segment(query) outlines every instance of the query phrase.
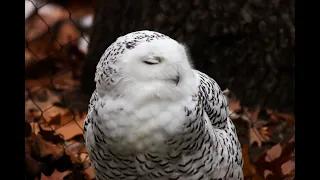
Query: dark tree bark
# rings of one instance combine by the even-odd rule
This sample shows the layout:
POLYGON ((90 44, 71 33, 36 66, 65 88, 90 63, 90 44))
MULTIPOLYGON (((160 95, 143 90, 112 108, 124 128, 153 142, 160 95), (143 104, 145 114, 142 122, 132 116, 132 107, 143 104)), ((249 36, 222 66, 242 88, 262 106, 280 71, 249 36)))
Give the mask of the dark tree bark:
POLYGON ((82 77, 82 87, 85 92, 92 93, 95 87, 94 79, 95 67, 106 48, 120 36, 133 31, 146 29, 158 31, 186 44, 189 48, 190 54, 196 68, 208 74, 216 80, 222 89, 229 88, 240 99, 242 104, 248 106, 259 106, 286 111, 294 111, 294 64, 295 26, 294 21, 295 13, 293 0, 134 0, 96 0, 96 14, 91 39, 82 77))

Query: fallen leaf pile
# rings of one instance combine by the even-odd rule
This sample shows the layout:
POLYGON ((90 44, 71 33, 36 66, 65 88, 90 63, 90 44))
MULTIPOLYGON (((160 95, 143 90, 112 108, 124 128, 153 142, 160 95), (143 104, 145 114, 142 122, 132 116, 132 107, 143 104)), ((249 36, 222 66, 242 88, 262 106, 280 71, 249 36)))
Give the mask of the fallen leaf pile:
MULTIPOLYGON (((93 10, 92 3, 87 0, 79 0, 81 1, 70 0, 63 6, 58 4, 53 0, 49 3, 44 0, 25 0, 26 4, 26 13, 28 10, 28 17, 26 14, 25 35, 25 60, 26 76, 34 78, 39 76, 47 70, 51 73, 55 73, 61 64, 68 64, 72 68, 78 68, 74 65, 79 65, 79 63, 75 63, 75 60, 79 58, 78 56, 83 56, 83 52, 86 51, 87 46, 83 47, 83 41, 88 43, 89 40, 85 39, 88 32, 81 31, 81 28, 87 29, 88 25, 82 22, 90 17, 93 17, 93 10)), ((91 24, 89 23, 89 28, 92 24, 92 21, 91 24)))
POLYGON ((85 147, 83 137, 83 125, 86 112, 76 112, 63 106, 60 98, 53 93, 53 91, 48 88, 41 88, 29 97, 26 97, 25 122, 25 137, 26 157, 25 161, 26 165, 26 176, 29 179, 55 179, 94 179, 94 174, 90 165, 86 148, 85 147))
MULTIPOLYGON (((26 167, 25 174, 26 179, 32 179, 45 180, 49 179, 56 180, 90 180, 95 179, 83 138, 83 127, 86 110, 68 107, 68 95, 78 88, 80 84, 79 80, 85 53, 79 48, 86 48, 86 46, 79 46, 79 42, 83 43, 83 37, 84 33, 81 29, 81 21, 93 15, 92 6, 89 1, 75 1, 71 0, 62 5, 54 2, 54 0, 49 3, 44 0, 40 1, 34 0, 26 0, 25 51, 26 86, 25 95, 25 163, 26 167)), ((87 101, 83 101, 83 106, 87 107, 87 101)))
POLYGON ((295 166, 294 155, 295 143, 294 139, 295 119, 294 114, 286 114, 270 109, 262 109, 258 108, 254 109, 249 109, 245 107, 241 107, 239 102, 229 89, 223 92, 228 100, 230 117, 234 122, 237 127, 237 131, 242 145, 242 150, 244 161, 244 167, 243 167, 245 179, 251 179, 255 180, 264 179, 270 180, 277 179, 295 179, 295 166), (241 136, 245 136, 245 140, 241 140, 241 136))
MULTIPOLYGON (((56 180, 91 180, 95 179, 83 138, 83 128, 88 100, 82 100, 82 95, 76 93, 80 84, 79 79, 87 46, 87 36, 81 26, 88 28, 92 20, 93 12, 91 4, 85 4, 91 1, 80 0, 82 1, 70 0, 68 4, 63 6, 56 4, 51 0, 49 4, 36 2, 36 0, 29 0, 26 4, 30 8, 26 14, 26 37, 25 60, 26 64, 25 115, 25 161, 26 167, 25 176, 27 180, 45 180, 49 179, 56 180), (37 13, 32 13, 37 8, 37 13)), ((265 179, 295 179, 294 174, 295 170, 294 151, 295 146, 294 131, 295 118, 294 114, 286 114, 270 109, 249 109, 241 106, 231 91, 227 90, 225 94, 228 98, 231 118, 237 127, 238 135, 242 145, 244 164, 243 170, 246 179, 260 180, 265 179)))

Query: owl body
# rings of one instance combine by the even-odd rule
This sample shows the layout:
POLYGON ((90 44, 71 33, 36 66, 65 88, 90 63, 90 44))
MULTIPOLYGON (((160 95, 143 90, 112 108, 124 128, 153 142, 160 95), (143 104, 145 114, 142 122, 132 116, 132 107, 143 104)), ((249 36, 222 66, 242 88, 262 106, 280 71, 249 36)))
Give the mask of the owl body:
POLYGON ((91 98, 87 117, 85 121, 85 138, 88 151, 97 179, 112 179, 163 180, 228 179, 232 180, 243 179, 241 147, 233 124, 228 115, 228 107, 227 102, 217 83, 205 74, 193 69, 184 47, 172 39, 159 33, 150 31, 138 31, 121 37, 106 50, 97 67, 96 79, 97 87, 91 98))

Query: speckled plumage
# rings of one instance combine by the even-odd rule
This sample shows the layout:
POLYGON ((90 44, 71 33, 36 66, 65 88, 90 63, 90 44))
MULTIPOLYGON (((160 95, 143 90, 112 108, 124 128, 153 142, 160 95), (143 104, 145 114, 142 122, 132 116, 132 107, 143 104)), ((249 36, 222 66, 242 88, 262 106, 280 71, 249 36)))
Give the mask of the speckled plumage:
POLYGON ((97 179, 156 180, 194 180, 201 179, 205 180, 222 179, 238 180, 243 179, 241 148, 234 125, 228 116, 228 107, 227 102, 217 83, 207 75, 196 70, 193 70, 184 47, 169 37, 159 33, 147 30, 134 32, 118 38, 105 52, 97 66, 96 77, 96 89, 91 98, 87 117, 85 121, 84 134, 89 155, 96 173, 97 179))

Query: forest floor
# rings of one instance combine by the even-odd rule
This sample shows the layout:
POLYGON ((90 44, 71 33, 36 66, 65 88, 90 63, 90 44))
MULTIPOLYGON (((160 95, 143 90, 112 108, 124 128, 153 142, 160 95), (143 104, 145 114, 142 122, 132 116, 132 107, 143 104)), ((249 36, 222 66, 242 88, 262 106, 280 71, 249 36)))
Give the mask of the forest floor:
MULTIPOLYGON (((83 134, 83 126, 90 95, 82 94, 80 90, 80 77, 82 66, 87 49, 88 38, 84 29, 92 25, 92 19, 93 11, 91 7, 84 4, 72 4, 65 9, 58 6, 43 6, 38 13, 31 16, 26 21, 26 41, 25 60, 26 64, 25 114, 25 140, 26 156, 25 160, 26 166, 26 179, 39 179, 44 180, 48 179, 59 180, 75 179, 79 180, 84 179, 90 180, 95 178, 84 143, 83 134), (71 12, 71 20, 68 12, 71 12)), ((230 92, 229 100, 230 116, 237 128, 238 135, 241 141, 244 161, 244 171, 245 179, 252 179, 256 180, 265 179, 294 179, 295 165, 294 156, 295 142, 294 138, 295 118, 294 114, 285 114, 269 109, 249 109, 242 106, 230 92)))

